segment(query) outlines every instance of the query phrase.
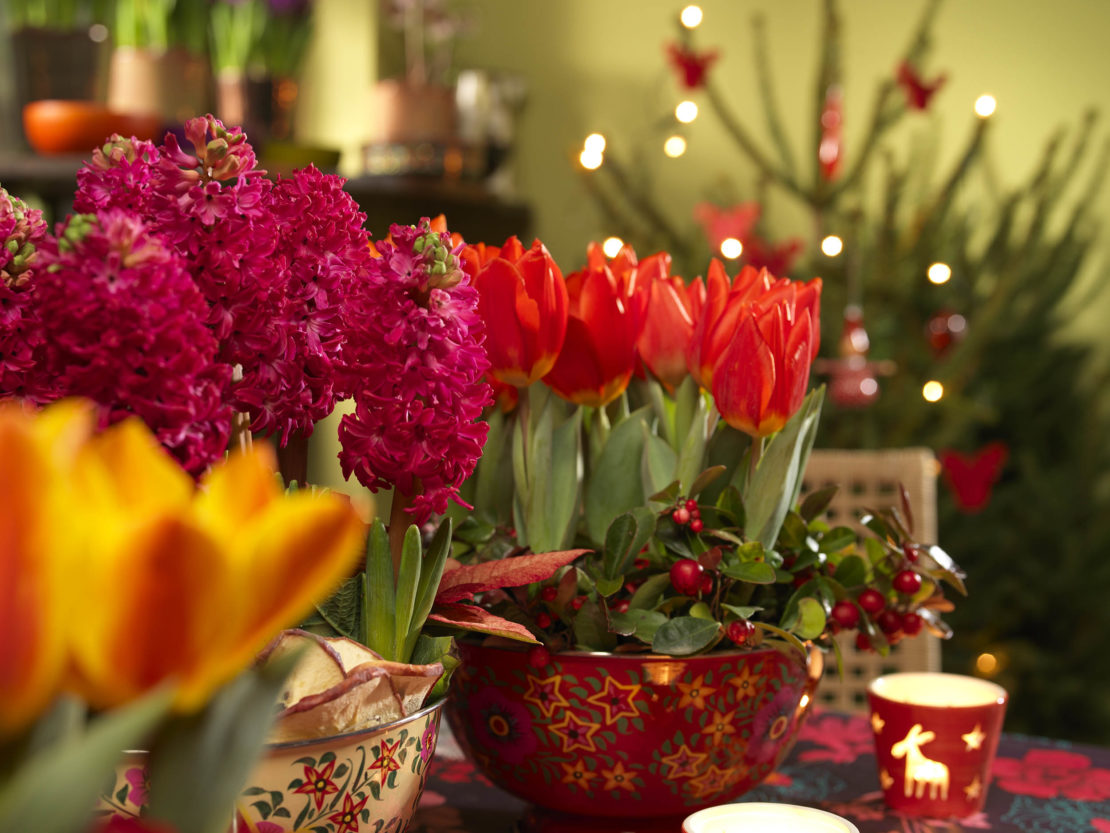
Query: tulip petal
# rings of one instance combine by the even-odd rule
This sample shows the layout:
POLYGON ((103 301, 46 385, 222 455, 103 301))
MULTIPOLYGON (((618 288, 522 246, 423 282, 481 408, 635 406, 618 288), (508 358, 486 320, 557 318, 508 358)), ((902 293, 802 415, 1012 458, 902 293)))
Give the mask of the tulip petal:
POLYGON ((89 703, 102 708, 123 704, 163 681, 174 678, 181 684, 179 705, 186 709, 198 704, 217 686, 232 675, 217 668, 226 629, 235 627, 236 609, 232 588, 230 558, 224 553, 221 542, 179 515, 162 514, 119 536, 110 530, 92 540, 81 575, 84 594, 92 602, 83 606, 81 616, 71 616, 71 637, 79 686, 89 703))
POLYGON ((714 373, 713 394, 718 410, 729 425, 754 436, 765 436, 778 429, 767 430, 766 412, 775 386, 775 362, 771 349, 760 332, 753 312, 749 312, 742 317, 733 340, 714 373))
POLYGON ((196 498, 195 509, 197 516, 205 527, 213 530, 222 529, 224 534, 230 534, 266 510, 282 493, 276 473, 276 459, 270 446, 256 445, 249 454, 234 450, 223 463, 213 467, 202 482, 202 489, 196 498))
POLYGON ((532 381, 529 377, 533 357, 526 333, 534 335, 540 324, 540 312, 538 303, 526 294, 520 273, 513 264, 500 257, 489 262, 478 274, 475 284, 479 294, 478 312, 486 326, 485 348, 491 364, 490 372, 498 381, 524 387, 532 381))
POLYGON ((300 492, 270 504, 235 536, 233 549, 238 586, 238 604, 243 616, 233 641, 225 646, 225 661, 232 669, 244 666, 279 630, 298 623, 350 573, 360 553, 365 535, 365 527, 348 501, 337 493, 315 494, 300 492))
POLYGON ((14 405, 0 409, 0 530, 0 661, 0 738, 24 727, 46 708, 56 693, 65 657, 63 617, 69 602, 60 595, 66 566, 61 560, 42 557, 49 552, 48 537, 54 520, 46 506, 53 489, 49 446, 36 439, 30 425, 30 418, 14 405))

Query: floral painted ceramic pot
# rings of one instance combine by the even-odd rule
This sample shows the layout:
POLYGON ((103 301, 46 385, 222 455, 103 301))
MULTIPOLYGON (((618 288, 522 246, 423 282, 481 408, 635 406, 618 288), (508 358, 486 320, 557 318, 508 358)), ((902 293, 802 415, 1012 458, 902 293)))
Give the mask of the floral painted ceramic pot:
POLYGON ((715 653, 687 658, 574 652, 552 654, 545 667, 532 667, 526 650, 460 643, 462 666, 456 671, 446 711, 451 729, 482 771, 497 785, 539 806, 564 813, 624 817, 682 817, 701 807, 729 801, 761 782, 784 757, 808 711, 824 663, 816 649, 807 657, 773 648, 715 653))
MULTIPOLYGON (((269 745, 263 759, 257 764, 239 798, 228 833, 289 833, 309 830, 321 833, 401 833, 407 828, 419 802, 436 742, 444 700, 407 717, 373 729, 325 738, 269 745)), ((146 799, 145 753, 133 753, 118 766, 112 791, 100 797, 98 811, 121 816, 137 816, 146 799)))

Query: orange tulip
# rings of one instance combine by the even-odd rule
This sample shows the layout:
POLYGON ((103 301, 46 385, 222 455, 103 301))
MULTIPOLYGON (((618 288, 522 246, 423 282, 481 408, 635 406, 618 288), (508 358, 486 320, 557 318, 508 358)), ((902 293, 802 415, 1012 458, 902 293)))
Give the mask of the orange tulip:
POLYGON ((178 709, 193 710, 246 665, 277 631, 297 622, 349 572, 365 531, 348 501, 336 494, 283 493, 275 478, 272 454, 265 446, 215 467, 200 490, 138 420, 126 420, 91 438, 94 412, 83 404, 66 400, 34 414, 12 405, 0 407, 0 630, 0 737, 19 731, 41 714, 61 690, 75 691, 97 709, 122 705, 160 684, 174 685, 178 709))
POLYGON ((601 407, 614 400, 627 388, 636 362, 635 344, 639 334, 640 322, 635 315, 634 292, 626 295, 596 244, 591 244, 587 268, 566 277, 570 303, 565 342, 552 369, 544 380, 560 397, 581 405, 601 407))
POLYGON ((520 387, 526 386, 546 375, 552 368, 566 336, 568 299, 567 288, 561 271, 541 242, 537 240, 526 252, 516 237, 512 237, 500 248, 484 246, 467 247, 461 257, 464 271, 470 274, 479 294, 478 310, 486 329, 485 348, 491 364, 490 375, 499 382, 520 387))
POLYGON ((718 410, 728 424, 755 437, 765 437, 780 430, 801 405, 806 392, 811 364, 817 352, 819 340, 819 303, 822 280, 818 278, 802 285, 784 278, 776 281, 762 271, 754 282, 747 279, 726 298, 726 305, 712 331, 702 344, 701 367, 710 364, 709 383, 718 410), (761 295, 757 290, 762 286, 766 287, 761 295))

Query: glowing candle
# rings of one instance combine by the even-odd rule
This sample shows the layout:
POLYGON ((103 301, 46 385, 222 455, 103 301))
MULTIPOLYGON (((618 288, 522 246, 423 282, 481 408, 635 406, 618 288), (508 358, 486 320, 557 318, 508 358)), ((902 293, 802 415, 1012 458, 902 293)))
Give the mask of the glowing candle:
POLYGON ((746 802, 707 808, 693 814, 685 819, 682 829, 683 833, 782 833, 859 833, 858 828, 847 820, 833 814, 814 808, 785 804, 746 802))

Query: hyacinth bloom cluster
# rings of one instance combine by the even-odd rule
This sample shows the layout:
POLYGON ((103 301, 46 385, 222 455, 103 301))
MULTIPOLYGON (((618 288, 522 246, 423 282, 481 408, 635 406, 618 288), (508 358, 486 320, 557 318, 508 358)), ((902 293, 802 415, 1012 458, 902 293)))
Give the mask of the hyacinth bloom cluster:
POLYGON ((0 397, 26 395, 26 374, 33 368, 35 346, 38 333, 37 317, 28 292, 32 278, 37 268, 38 250, 47 234, 41 211, 30 209, 19 199, 0 187, 0 397))
POLYGON ((101 425, 112 424, 133 415, 138 415, 187 470, 198 475, 227 448, 232 412, 221 396, 230 378, 230 368, 214 361, 219 344, 204 323, 209 309, 181 259, 136 214, 110 208, 94 215, 74 215, 44 247, 34 290, 36 314, 50 326, 42 327, 36 372, 39 400, 82 395, 101 404, 101 425))
POLYGON ((488 426, 478 420, 489 401, 489 388, 482 380, 490 364, 482 347, 484 332, 477 310, 477 293, 459 264, 448 234, 433 231, 426 219, 417 227, 392 226, 389 239, 375 244, 380 256, 371 263, 364 287, 351 298, 347 310, 349 326, 345 347, 345 382, 355 401, 355 412, 344 416, 339 426, 341 466, 346 477, 352 473, 371 490, 395 487, 394 506, 403 505, 419 525, 433 513, 442 513, 464 479, 470 475, 482 451, 488 426))
POLYGON ((220 345, 216 360, 235 371, 221 397, 233 410, 249 414, 252 431, 277 434, 284 445, 293 431, 311 433, 314 423, 332 411, 337 397, 334 366, 340 343, 340 309, 347 285, 363 272, 370 258, 362 225, 365 218, 338 178, 307 168, 274 184, 258 168, 254 152, 240 128, 228 128, 211 116, 187 121, 184 134, 192 149, 188 150, 170 133, 161 146, 115 137, 94 153, 93 162, 78 174, 77 210, 117 207, 138 212, 183 260, 208 305, 206 323, 220 345))

